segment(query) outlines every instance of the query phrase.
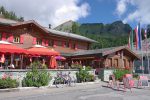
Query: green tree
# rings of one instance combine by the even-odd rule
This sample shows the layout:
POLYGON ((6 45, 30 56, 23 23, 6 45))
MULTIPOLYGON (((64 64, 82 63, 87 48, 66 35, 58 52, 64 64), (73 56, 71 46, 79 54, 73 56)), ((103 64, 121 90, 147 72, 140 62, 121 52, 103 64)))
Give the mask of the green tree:
POLYGON ((78 23, 74 22, 73 21, 72 28, 72 33, 79 34, 79 27, 78 23))
POLYGON ((0 8, 0 12, 3 16, 5 18, 14 20, 19 21, 23 21, 25 19, 22 17, 17 17, 15 13, 16 12, 11 11, 7 11, 2 5, 0 8))

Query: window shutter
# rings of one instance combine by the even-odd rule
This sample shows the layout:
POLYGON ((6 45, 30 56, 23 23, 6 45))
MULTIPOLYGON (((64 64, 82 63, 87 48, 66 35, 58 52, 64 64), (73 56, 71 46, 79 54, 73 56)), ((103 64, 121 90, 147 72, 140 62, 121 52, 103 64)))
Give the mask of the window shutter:
POLYGON ((6 39, 6 33, 2 33, 2 40, 5 41, 6 39))
POLYGON ((12 32, 9 36, 9 42, 13 42, 13 38, 14 39, 12 32))
POLYGON ((35 46, 36 42, 36 38, 34 36, 33 41, 32 45, 33 43, 35 46))
POLYGON ((46 43, 45 46, 48 46, 48 40, 46 40, 45 43, 46 43))
POLYGON ((45 39, 42 39, 42 45, 45 46, 45 39))
POLYGON ((20 43, 23 44, 24 40, 23 35, 21 35, 20 38, 20 43))

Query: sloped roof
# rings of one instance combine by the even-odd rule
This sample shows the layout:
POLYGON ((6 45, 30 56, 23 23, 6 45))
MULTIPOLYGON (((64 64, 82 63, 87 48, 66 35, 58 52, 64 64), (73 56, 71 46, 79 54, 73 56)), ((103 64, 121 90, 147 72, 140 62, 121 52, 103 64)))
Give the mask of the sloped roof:
POLYGON ((135 53, 127 47, 125 46, 122 46, 118 47, 114 47, 101 49, 89 50, 83 50, 75 52, 70 56, 77 56, 88 55, 92 55, 101 54, 101 56, 105 56, 113 53, 117 51, 123 50, 123 49, 128 51, 128 52, 134 56, 134 58, 140 59, 140 57, 135 53))
POLYGON ((96 41, 83 36, 71 33, 64 32, 60 31, 57 31, 52 29, 46 28, 50 33, 51 34, 63 36, 76 39, 82 40, 90 42, 98 42, 96 41))
POLYGON ((17 26, 29 24, 35 24, 33 25, 37 26, 45 32, 48 33, 48 31, 42 26, 35 21, 33 20, 29 20, 27 21, 21 22, 10 24, 10 26, 17 26))

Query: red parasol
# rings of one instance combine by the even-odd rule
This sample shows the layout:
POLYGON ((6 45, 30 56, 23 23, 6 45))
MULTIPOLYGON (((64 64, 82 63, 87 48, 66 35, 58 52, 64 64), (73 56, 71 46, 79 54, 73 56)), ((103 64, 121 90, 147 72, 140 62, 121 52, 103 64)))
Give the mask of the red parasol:
POLYGON ((3 53, 2 56, 0 60, 1 63, 4 63, 5 61, 5 57, 3 53))
POLYGON ((50 64, 49 68, 54 69, 58 68, 57 67, 57 62, 54 56, 51 56, 50 63, 50 64))
POLYGON ((28 54, 35 55, 44 55, 47 56, 45 55, 49 56, 53 56, 51 55, 55 56, 60 55, 60 53, 56 51, 48 49, 49 48, 43 47, 34 47, 30 48, 27 50, 28 54))
POLYGON ((0 44, 0 53, 26 53, 26 50, 22 48, 20 48, 11 44, 0 44))

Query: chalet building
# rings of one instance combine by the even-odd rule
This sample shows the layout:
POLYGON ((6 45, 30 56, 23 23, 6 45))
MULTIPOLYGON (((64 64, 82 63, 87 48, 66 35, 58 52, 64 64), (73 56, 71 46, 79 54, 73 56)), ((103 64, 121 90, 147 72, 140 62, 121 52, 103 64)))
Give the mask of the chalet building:
POLYGON ((36 44, 45 46, 51 49, 53 49, 63 54, 64 53, 71 53, 75 51, 82 50, 88 50, 92 42, 97 42, 93 40, 82 36, 70 33, 61 32, 59 31, 53 30, 49 28, 46 28, 40 25, 36 22, 32 20, 31 21, 17 22, 11 20, 0 18, 0 40, 7 41, 12 43, 16 46, 18 46, 22 48, 27 48, 31 47, 36 44))
POLYGON ((122 46, 120 47, 115 47, 102 49, 90 50, 83 50, 77 51, 71 55, 67 57, 72 61, 75 62, 77 61, 85 65, 85 66, 89 66, 89 65, 98 70, 100 69, 107 68, 111 68, 111 69, 113 68, 122 69, 126 68, 131 69, 133 68, 133 64, 134 60, 139 59, 141 58, 127 47, 126 46, 122 46))

